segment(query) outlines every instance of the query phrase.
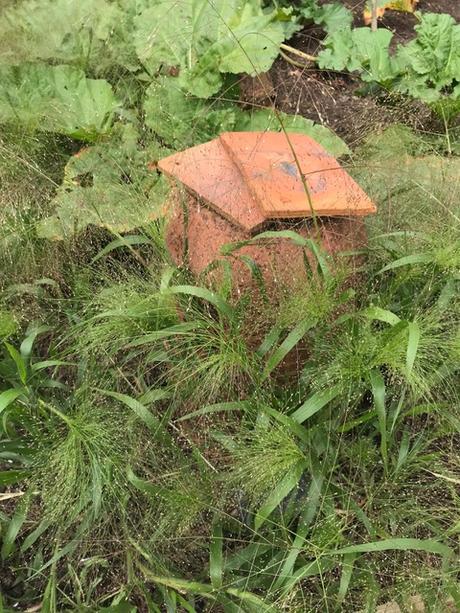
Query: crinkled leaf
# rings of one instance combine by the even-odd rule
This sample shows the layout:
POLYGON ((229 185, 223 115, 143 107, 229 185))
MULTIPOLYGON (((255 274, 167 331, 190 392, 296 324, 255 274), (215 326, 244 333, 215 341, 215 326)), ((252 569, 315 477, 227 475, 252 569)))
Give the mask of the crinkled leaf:
POLYGON ((31 0, 27 0, 5 9, 0 16, 0 62, 16 64, 26 61, 47 60, 76 63, 82 67, 92 60, 100 61, 100 54, 108 47, 107 42, 111 35, 114 27, 121 19, 120 11, 116 4, 103 0, 31 0))
POLYGON ((305 19, 314 21, 314 23, 323 27, 329 35, 336 31, 350 28, 353 22, 353 14, 349 9, 336 2, 334 3, 330 3, 319 6, 315 4, 308 4, 300 9, 300 13, 305 19))
POLYGON ((147 90, 144 102, 145 119, 146 123, 153 131, 170 145, 182 148, 210 140, 221 132, 233 130, 237 116, 241 111, 236 106, 210 102, 198 99, 181 89, 179 80, 173 77, 161 76, 153 82, 147 90))
POLYGON ((135 19, 134 42, 139 59, 151 74, 158 72, 163 65, 179 69, 179 86, 199 97, 206 98, 218 92, 223 82, 222 73, 246 73, 254 75, 268 70, 278 54, 280 44, 287 34, 282 21, 277 20, 279 12, 263 12, 260 0, 251 0, 244 2, 237 0, 183 0, 172 9, 166 1, 144 9, 135 19))
POLYGON ((164 154, 157 148, 144 149, 138 146, 135 130, 127 126, 119 130, 110 141, 83 149, 71 158, 66 167, 63 184, 59 188, 53 202, 57 210, 53 216, 43 220, 38 227, 38 235, 43 238, 59 240, 83 230, 90 224, 103 227, 116 232, 128 231, 140 226, 160 215, 167 189, 166 181, 155 172, 148 168, 149 163, 164 154))
POLYGON ((396 61, 389 54, 389 47, 393 34, 387 29, 378 29, 375 33, 369 28, 342 29, 335 31, 327 37, 324 44, 326 48, 318 55, 318 66, 323 69, 361 71, 361 78, 365 81, 383 83, 395 77, 397 73, 396 61))
MULTIPOLYGON (((398 87, 399 90, 428 102, 434 102, 440 98, 443 90, 458 84, 460 77, 460 26, 449 14, 440 14, 428 13, 422 15, 420 23, 415 27, 418 36, 405 46, 399 46, 398 57, 403 66, 404 75, 398 87)), ((460 97, 454 90, 452 96, 456 98, 460 97)))
POLYGON ((38 64, 24 64, 20 66, 0 67, 0 123, 16 123, 44 131, 56 132, 68 135, 74 138, 91 141, 100 135, 110 131, 114 115, 118 105, 109 83, 104 80, 87 79, 82 71, 69 66, 53 66, 38 64))

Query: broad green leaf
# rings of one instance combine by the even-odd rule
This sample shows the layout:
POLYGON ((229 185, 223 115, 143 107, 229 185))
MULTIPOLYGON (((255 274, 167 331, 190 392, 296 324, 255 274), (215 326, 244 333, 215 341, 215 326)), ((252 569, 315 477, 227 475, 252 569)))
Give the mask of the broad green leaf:
POLYGON ((212 139, 226 131, 281 131, 283 126, 286 131, 306 134, 319 142, 328 152, 337 157, 349 153, 349 149, 345 142, 327 128, 299 115, 291 115, 280 112, 276 114, 270 109, 259 109, 252 111, 241 110, 231 99, 233 96, 231 92, 226 93, 225 100, 205 100, 197 98, 184 90, 177 78, 163 75, 156 78, 147 89, 144 102, 145 121, 150 128, 169 145, 183 149, 212 139))
POLYGON ((123 16, 115 3, 102 0, 27 0, 22 2, 16 2, 1 12, 0 23, 0 63, 9 64, 19 64, 24 62, 41 60, 46 61, 68 63, 84 66, 89 62, 97 68, 101 67, 101 55, 109 50, 108 42, 115 27, 123 16))
POLYGON ((304 19, 314 21, 314 23, 323 27, 328 34, 330 34, 336 31, 350 28, 353 22, 353 13, 348 9, 337 2, 324 4, 320 7, 315 2, 311 3, 302 3, 300 13, 304 19))
POLYGON ((169 145, 180 149, 210 140, 223 131, 234 131, 237 117, 245 113, 234 104, 198 99, 184 90, 176 77, 160 76, 154 80, 147 90, 144 101, 145 122, 150 128, 169 145))
POLYGON ((33 346, 37 337, 40 335, 50 331, 52 328, 46 325, 32 325, 28 330, 26 336, 22 342, 20 346, 20 352, 23 359, 26 360, 31 356, 33 346))
POLYGON ((10 356, 14 362, 16 366, 17 372, 22 383, 25 385, 27 381, 27 367, 23 357, 14 346, 7 342, 4 342, 5 346, 10 356))
POLYGON ((426 13, 421 15, 420 22, 414 27, 417 34, 414 40, 405 45, 399 45, 397 56, 402 66, 403 76, 397 86, 397 90, 407 93, 428 103, 437 101, 448 88, 457 83, 460 72, 460 26, 451 15, 445 14, 426 13))
POLYGON ((53 66, 41 64, 25 64, 18 66, 0 66, 0 124, 18 124, 22 127, 60 133, 86 141, 91 141, 110 131, 116 111, 119 105, 108 82, 104 80, 87 79, 82 70, 69 66, 53 66))
POLYGON ((381 28, 374 32, 369 27, 337 29, 327 36, 324 42, 324 50, 318 54, 318 66, 323 69, 359 71, 363 80, 367 82, 377 82, 383 84, 390 82, 398 75, 398 68, 396 60, 389 53, 389 48, 393 35, 389 30, 381 28))
POLYGON ((70 158, 65 170, 63 183, 59 188, 52 202, 55 208, 55 214, 38 223, 38 237, 56 240, 62 240, 82 231, 90 224, 106 228, 117 233, 133 230, 162 215, 162 209, 168 189, 167 183, 154 172, 148 170, 148 163, 162 155, 160 148, 155 146, 144 148, 138 145, 138 134, 132 126, 117 125, 111 138, 103 143, 86 148, 70 158))
POLYGON ((303 459, 294 465, 280 482, 275 487, 267 499, 260 507, 256 514, 254 522, 254 528, 257 532, 260 528, 270 515, 280 504, 289 493, 297 486, 302 475, 307 465, 303 459))
POLYGON ((158 72, 162 65, 179 68, 178 84, 182 89, 198 97, 207 98, 218 92, 223 82, 222 73, 242 73, 255 74, 268 71, 279 52, 279 46, 286 36, 284 24, 276 21, 277 11, 269 12, 262 10, 260 0, 252 0, 242 3, 237 0, 182 0, 172 11, 169 4, 161 2, 145 8, 135 18, 134 44, 140 60, 152 75, 158 72))

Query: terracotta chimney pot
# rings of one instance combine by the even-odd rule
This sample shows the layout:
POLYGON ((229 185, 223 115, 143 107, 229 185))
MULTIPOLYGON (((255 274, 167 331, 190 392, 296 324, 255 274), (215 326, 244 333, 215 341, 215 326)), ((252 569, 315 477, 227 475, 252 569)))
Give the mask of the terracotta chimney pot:
MULTIPOLYGON (((213 261, 220 256, 221 247, 228 243, 247 240, 267 229, 291 229, 306 237, 315 238, 330 254, 361 248, 367 241, 362 217, 376 212, 376 207, 363 190, 328 152, 314 140, 306 135, 277 132, 235 132, 221 134, 218 138, 160 160, 158 167, 173 183, 173 211, 167 234, 167 245, 173 259, 179 265, 187 265, 194 274, 198 275, 213 261)), ((275 239, 241 247, 233 254, 250 256, 259 267, 269 288, 276 281, 288 286, 305 271, 303 251, 288 239, 275 239)), ((242 259, 232 258, 233 279, 237 289, 242 289, 251 283, 250 274, 242 259)))

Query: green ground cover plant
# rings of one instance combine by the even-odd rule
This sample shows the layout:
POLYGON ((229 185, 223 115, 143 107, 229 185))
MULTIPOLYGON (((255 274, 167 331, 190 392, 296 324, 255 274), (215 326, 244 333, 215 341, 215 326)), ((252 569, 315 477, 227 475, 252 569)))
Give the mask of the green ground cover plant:
MULTIPOLYGON (((388 76, 370 79, 435 104, 458 95, 458 27, 446 16, 422 16, 416 39, 398 50, 396 59, 369 45, 370 29, 349 30, 351 17, 341 4, 319 6, 315 3, 183 1, 171 15, 169 2, 28 0, 2 8, 0 31, 0 469, 0 610, 143 612, 372 611, 381 603, 395 599, 403 608, 418 594, 431 612, 459 608, 459 369, 460 197, 458 143, 447 107, 441 135, 418 133, 401 124, 373 133, 351 147, 324 126, 274 109, 247 109, 238 104, 238 72, 254 74, 269 69, 284 42, 307 19, 327 27, 322 59, 336 57, 346 29, 345 69, 388 76), (292 230, 282 235, 313 255, 307 281, 277 292, 276 307, 266 302, 260 282, 237 298, 228 276, 195 278, 172 264, 164 242, 168 189, 154 163, 167 153, 208 140, 223 130, 301 130, 318 140, 341 161, 378 204, 379 213, 367 221, 368 243, 358 263, 346 253, 334 260, 292 230), (391 72, 404 54, 404 72, 391 72)), ((253 240, 268 241, 281 234, 266 232, 253 240)), ((222 261, 237 256, 236 245, 228 248, 222 261)))

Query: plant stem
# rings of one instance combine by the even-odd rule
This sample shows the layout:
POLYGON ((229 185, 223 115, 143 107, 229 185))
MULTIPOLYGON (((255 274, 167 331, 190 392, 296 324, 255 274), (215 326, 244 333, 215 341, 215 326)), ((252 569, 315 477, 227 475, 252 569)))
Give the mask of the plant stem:
POLYGON ((379 0, 370 0, 371 4, 371 28, 372 32, 376 32, 377 30, 378 23, 377 2, 379 0))
POLYGON ((316 62, 318 58, 317 57, 303 52, 295 48, 290 46, 283 43, 280 45, 280 49, 281 49, 288 52, 298 56, 309 62, 316 62))

